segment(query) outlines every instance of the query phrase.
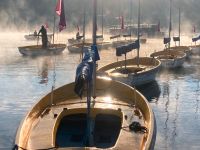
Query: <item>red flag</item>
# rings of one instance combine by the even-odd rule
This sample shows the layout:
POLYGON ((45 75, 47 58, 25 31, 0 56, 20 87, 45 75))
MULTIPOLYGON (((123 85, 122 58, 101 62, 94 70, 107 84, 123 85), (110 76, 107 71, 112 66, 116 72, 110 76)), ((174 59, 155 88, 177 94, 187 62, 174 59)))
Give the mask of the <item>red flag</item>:
POLYGON ((56 12, 60 17, 59 27, 59 31, 61 31, 66 28, 65 12, 64 9, 64 1, 62 0, 58 0, 56 7, 56 12))
POLYGON ((61 4, 62 0, 58 0, 57 3, 56 7, 56 11, 57 15, 59 15, 60 17, 61 13, 61 4))

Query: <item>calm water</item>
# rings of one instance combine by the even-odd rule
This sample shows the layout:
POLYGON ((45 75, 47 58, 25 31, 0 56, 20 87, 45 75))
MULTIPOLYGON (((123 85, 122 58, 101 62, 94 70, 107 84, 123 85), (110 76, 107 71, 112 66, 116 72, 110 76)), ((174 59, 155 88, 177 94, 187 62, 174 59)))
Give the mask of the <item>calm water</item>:
MULTIPOLYGON (((69 54, 66 49, 63 54, 55 57, 47 56, 31 58, 21 56, 17 48, 19 46, 32 44, 36 44, 36 42, 28 42, 23 39, 23 34, 17 34, 11 38, 11 35, 1 34, 0 41, 0 92, 1 96, 0 101, 0 149, 11 149, 15 136, 16 131, 19 124, 27 112, 42 96, 51 91, 51 86, 54 85, 54 78, 56 87, 60 86, 73 81, 76 67, 79 62, 79 55, 69 54), (56 66, 54 70, 54 65, 56 66)), ((178 69, 175 71, 162 71, 158 74, 157 81, 138 89, 147 97, 150 102, 156 117, 157 125, 157 138, 155 148, 157 150, 177 149, 181 150, 196 149, 200 149, 200 135, 200 113, 199 109, 200 93, 200 56, 194 56, 185 63, 183 68, 178 69)), ((108 53, 107 51, 99 52, 105 60, 100 62, 100 66, 116 59, 114 56, 114 51, 110 50, 108 53)), ((143 47, 144 49, 153 46, 156 48, 163 43, 160 40, 159 42, 153 40, 143 47)), ((65 37, 59 41, 65 42, 67 38, 65 37)), ((130 56, 135 55, 134 51, 130 56)), ((147 55, 148 51, 143 51, 147 55)))

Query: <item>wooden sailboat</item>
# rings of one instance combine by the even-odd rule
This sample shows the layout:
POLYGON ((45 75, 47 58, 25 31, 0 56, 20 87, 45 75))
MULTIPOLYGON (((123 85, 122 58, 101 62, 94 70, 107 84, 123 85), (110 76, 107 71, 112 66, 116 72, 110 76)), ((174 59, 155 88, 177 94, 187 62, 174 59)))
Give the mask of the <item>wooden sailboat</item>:
POLYGON ((155 80, 157 72, 159 71, 161 63, 160 61, 154 58, 148 57, 139 57, 140 39, 140 0, 139 0, 138 17, 138 36, 136 42, 133 42, 130 44, 120 47, 117 48, 116 51, 117 56, 121 56, 117 54, 119 53, 118 52, 125 55, 125 60, 112 63, 104 66, 98 70, 99 73, 110 77, 116 80, 118 80, 130 85, 134 85, 137 86, 151 82, 155 80), (137 57, 132 59, 126 59, 126 53, 132 50, 137 48, 137 57))
POLYGON ((181 16, 180 7, 179 10, 179 33, 178 37, 173 37, 174 43, 175 41, 175 46, 173 47, 167 48, 167 50, 177 51, 184 52, 185 53, 187 58, 192 54, 192 51, 190 47, 186 46, 180 46, 181 44, 180 45, 181 37, 180 38, 181 30, 181 25, 180 27, 181 23, 181 16), (179 42, 179 45, 177 46, 176 47, 176 42, 179 42))
MULTIPOLYGON (((55 25, 55 15, 54 17, 54 23, 53 40, 53 44, 50 44, 50 42, 46 48, 42 47, 42 45, 34 45, 28 46, 18 47, 19 51, 22 55, 29 56, 45 55, 58 54, 62 52, 66 47, 66 45, 64 44, 54 44, 55 25)), ((58 7, 56 8, 61 9, 58 11, 60 11, 58 15, 60 16, 60 21, 59 26, 60 30, 66 26, 64 11, 64 5, 63 0, 62 3, 60 3, 62 1, 57 1, 60 2, 57 5, 58 7)), ((39 39, 39 36, 37 36, 37 39, 39 39)), ((38 44, 38 41, 37 42, 38 44)))
MULTIPOLYGON (((76 79, 76 83, 71 83, 57 89, 48 94, 44 97, 30 110, 21 123, 18 129, 15 141, 15 149, 23 150, 24 149, 116 149, 120 150, 145 149, 143 150, 153 149, 156 135, 156 128, 154 115, 150 106, 144 96, 129 86, 122 83, 107 79, 96 78, 96 67, 92 70, 88 70, 92 66, 96 66, 95 59, 97 55, 93 53, 92 61, 82 62, 87 64, 92 64, 89 68, 85 66, 81 63, 77 68, 78 75, 76 79), (82 101, 74 92, 74 87, 77 94, 82 97, 82 101), (84 66, 81 71, 78 69, 80 66, 84 66), (92 79, 90 79, 90 74, 92 74, 92 79), (84 85, 81 83, 87 83, 84 85)), ((96 50, 96 28, 95 24, 96 22, 96 0, 93 0, 94 5, 93 30, 93 50, 96 50)))
MULTIPOLYGON (((83 31, 83 39, 79 40, 68 40, 68 44, 67 47, 69 52, 74 53, 81 53, 87 51, 90 45, 91 47, 92 43, 92 39, 87 39, 86 41, 85 36, 85 14, 86 8, 84 8, 84 14, 83 31)), ((103 23, 103 0, 102 1, 102 15, 101 13, 102 19, 102 31, 101 35, 97 36, 97 48, 100 50, 104 50, 110 48, 112 45, 112 43, 108 41, 105 41, 103 37, 104 32, 103 23)))
MULTIPOLYGON (((25 39, 30 41, 33 40, 38 40, 38 37, 36 33, 36 35, 34 34, 28 34, 24 35, 24 37, 25 39)), ((49 40, 50 42, 53 36, 53 34, 48 34, 47 36, 49 40)))
MULTIPOLYGON (((173 68, 180 67, 182 66, 184 62, 186 57, 186 53, 182 51, 172 50, 170 46, 171 36, 171 6, 172 0, 170 0, 170 13, 169 30, 169 36, 168 38, 164 38, 164 44, 168 45, 168 48, 163 50, 164 51, 160 51, 152 53, 150 56, 158 59, 162 62, 162 66, 166 68, 173 68)), ((178 49, 181 48, 180 46, 178 49)))
MULTIPOLYGON (((193 37, 192 40, 193 43, 195 43, 195 45, 193 45, 189 46, 192 51, 193 54, 200 54, 200 44, 197 44, 197 40, 198 42, 200 39, 200 35, 196 36, 198 37, 193 37)), ((194 33, 196 32, 195 29, 196 30, 194 25, 194 33)))
POLYGON ((113 34, 110 38, 111 41, 112 39, 112 47, 114 48, 127 44, 132 42, 132 40, 130 39, 126 39, 131 37, 131 32, 130 34, 126 28, 125 30, 124 17, 122 13, 120 17, 119 15, 120 25, 120 27, 116 29, 112 29, 114 30, 114 36, 113 34))
MULTIPOLYGON (((122 27, 115 29, 111 29, 111 33, 116 33, 110 37, 110 40, 113 40, 112 45, 113 48, 116 48, 123 45, 132 43, 133 42, 137 40, 138 39, 133 38, 132 35, 132 25, 133 27, 132 20, 132 0, 130 0, 129 7, 130 5, 130 24, 125 27, 124 18, 124 16, 123 15, 119 17, 120 21, 120 26, 122 27)), ((147 41, 147 39, 143 37, 144 38, 140 37, 140 39, 139 39, 141 44, 145 44, 147 41)))

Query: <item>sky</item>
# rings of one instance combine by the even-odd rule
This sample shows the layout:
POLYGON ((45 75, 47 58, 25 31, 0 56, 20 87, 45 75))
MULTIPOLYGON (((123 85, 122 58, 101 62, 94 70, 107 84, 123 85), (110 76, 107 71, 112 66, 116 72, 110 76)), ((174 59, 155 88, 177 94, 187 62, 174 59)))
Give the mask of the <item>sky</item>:
MULTIPOLYGON (((0 0, 0 31, 9 30, 30 30, 34 28, 39 28, 43 24, 47 23, 51 26, 53 26, 55 11, 55 7, 57 0, 0 0)), ((123 15, 126 23, 131 17, 133 23, 137 23, 137 18, 138 0, 98 0, 98 13, 100 17, 103 3, 103 8, 104 22, 107 27, 118 23, 117 17, 123 15)), ((200 5, 199 0, 172 0, 172 24, 175 31, 178 27, 178 8, 182 9, 181 10, 181 25, 183 25, 185 30, 192 30, 192 26, 200 27, 200 5)), ((169 24, 169 4, 170 0, 141 0, 141 23, 157 24, 160 20, 161 27, 167 28, 169 24)), ((81 25, 83 21, 83 9, 86 5, 86 16, 88 25, 91 21, 92 17, 91 18, 92 10, 91 8, 92 4, 92 0, 64 0, 65 6, 65 12, 67 23, 68 30, 75 28, 76 24, 81 25)), ((56 22, 58 22, 59 17, 56 17, 56 22)))

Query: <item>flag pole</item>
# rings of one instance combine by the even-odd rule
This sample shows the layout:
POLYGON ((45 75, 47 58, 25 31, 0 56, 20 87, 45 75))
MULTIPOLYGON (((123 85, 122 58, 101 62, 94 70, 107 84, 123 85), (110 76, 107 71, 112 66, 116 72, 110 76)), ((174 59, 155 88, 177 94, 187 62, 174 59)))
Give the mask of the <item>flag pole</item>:
POLYGON ((84 6, 83 10, 84 8, 83 13, 83 38, 82 45, 81 58, 83 58, 83 54, 85 42, 85 30, 86 16, 86 3, 84 0, 84 6))
POLYGON ((169 39, 170 39, 169 43, 169 47, 170 49, 171 36, 172 23, 171 20, 171 6, 172 0, 170 0, 170 16, 169 21, 170 19, 169 24, 169 39))
POLYGON ((180 45, 181 40, 180 42, 180 40, 181 28, 180 24, 181 22, 181 12, 179 7, 179 47, 180 45))
MULTIPOLYGON (((140 44, 140 0, 138 0, 138 26, 137 39, 140 44)), ((140 48, 138 46, 137 53, 137 65, 139 68, 139 52, 140 48)))
MULTIPOLYGON (((55 20, 56 20, 56 13, 54 12, 54 25, 53 25, 53 44, 54 44, 54 39, 55 39, 54 36, 55 35, 55 20)), ((55 1, 55 7, 57 3, 57 1, 55 1)), ((54 10, 55 11, 55 10, 54 10)))
POLYGON ((103 0, 102 1, 102 36, 103 38, 104 26, 103 28, 104 24, 104 18, 103 13, 104 9, 103 0))
MULTIPOLYGON (((93 42, 93 47, 96 47, 96 26, 97 20, 96 22, 97 18, 96 14, 97 12, 96 13, 97 9, 97 0, 93 0, 93 36, 92 34, 93 42)), ((93 93, 92 91, 93 95, 94 100, 96 97, 96 62, 94 57, 93 70, 93 93)))

